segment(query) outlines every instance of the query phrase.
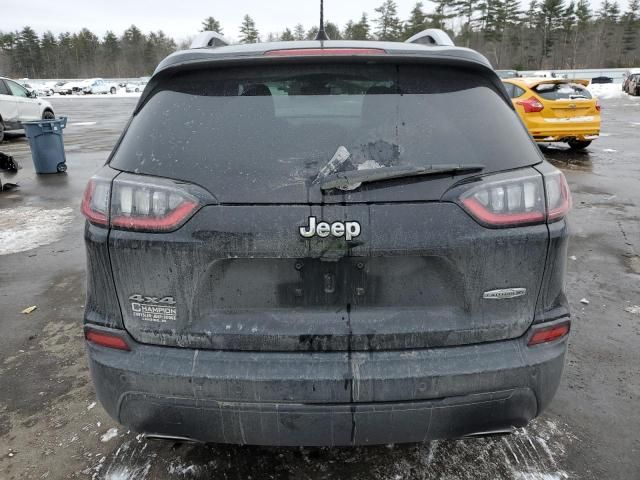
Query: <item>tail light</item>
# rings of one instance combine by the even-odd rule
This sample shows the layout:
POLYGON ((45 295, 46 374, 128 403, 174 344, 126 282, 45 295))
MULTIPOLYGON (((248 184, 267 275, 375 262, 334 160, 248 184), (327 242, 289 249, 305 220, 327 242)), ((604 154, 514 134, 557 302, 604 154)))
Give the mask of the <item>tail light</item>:
POLYGON ((528 99, 516 102, 518 105, 523 106, 525 113, 533 113, 540 112, 544 109, 544 105, 536 98, 532 96, 528 99))
POLYGON ((569 188, 564 174, 561 171, 558 170, 544 175, 545 183, 546 200, 547 208, 547 222, 553 222, 560 220, 568 213, 572 206, 572 200, 569 188))
POLYGON ((535 329, 528 341, 528 346, 532 346, 557 340, 566 336, 570 331, 570 322, 566 321, 555 325, 535 329))
POLYGON ((90 342, 104 347, 126 351, 131 351, 130 347, 124 338, 120 334, 90 328, 86 328, 85 333, 85 339, 90 342))
POLYGON ((469 188, 459 196, 458 201, 468 213, 480 223, 491 228, 518 226, 558 221, 566 215, 571 207, 571 199, 569 189, 564 176, 561 171, 555 170, 542 176, 539 172, 522 174, 507 173, 487 176, 482 178, 480 182, 469 188))
POLYGON ((108 226, 110 194, 110 181, 94 177, 90 179, 84 193, 81 208, 82 212, 89 222, 97 225, 108 226))
POLYGON ((184 224, 203 203, 201 194, 198 187, 165 179, 127 174, 122 174, 112 181, 96 177, 90 180, 85 192, 81 209, 86 218, 93 224, 126 230, 153 232, 167 232, 175 230, 184 224))
POLYGON ((596 99, 596 103, 595 107, 597 111, 601 111, 601 105, 598 99, 596 99))

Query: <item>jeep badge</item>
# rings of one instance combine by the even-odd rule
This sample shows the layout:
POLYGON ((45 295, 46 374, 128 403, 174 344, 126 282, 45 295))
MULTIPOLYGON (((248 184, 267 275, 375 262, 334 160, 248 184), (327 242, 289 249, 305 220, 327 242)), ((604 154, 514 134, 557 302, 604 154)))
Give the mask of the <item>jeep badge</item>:
POLYGON ((309 226, 304 226, 299 228, 300 235, 305 238, 311 238, 316 235, 322 238, 328 237, 330 235, 339 238, 344 236, 347 241, 351 240, 359 236, 361 232, 361 227, 358 221, 349 221, 343 222, 337 221, 330 224, 327 222, 322 221, 318 223, 316 217, 312 216, 308 220, 309 226))

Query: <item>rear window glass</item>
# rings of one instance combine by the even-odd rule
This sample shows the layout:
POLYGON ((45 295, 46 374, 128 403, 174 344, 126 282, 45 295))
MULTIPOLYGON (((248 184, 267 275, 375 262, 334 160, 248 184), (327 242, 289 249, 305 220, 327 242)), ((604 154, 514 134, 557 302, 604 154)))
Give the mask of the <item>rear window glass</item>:
POLYGON ((485 164, 486 172, 538 163, 539 156, 513 110, 489 79, 468 70, 415 65, 307 64, 244 68, 233 68, 185 73, 170 78, 154 91, 134 118, 111 162, 112 167, 128 171, 176 178, 201 184, 223 201, 287 198, 287 190, 306 188, 342 146, 350 153, 347 169, 383 168, 389 166, 422 166, 445 163, 466 164, 485 164))
POLYGON ((543 84, 536 85, 533 90, 541 97, 548 100, 555 100, 586 99, 590 99, 593 97, 588 90, 581 85, 569 83, 543 84))

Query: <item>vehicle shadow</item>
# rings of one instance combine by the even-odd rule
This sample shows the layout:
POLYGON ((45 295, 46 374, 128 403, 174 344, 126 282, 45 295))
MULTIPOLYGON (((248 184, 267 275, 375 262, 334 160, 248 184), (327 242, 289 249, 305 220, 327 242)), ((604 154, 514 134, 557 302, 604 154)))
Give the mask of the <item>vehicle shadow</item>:
POLYGON ((578 151, 549 144, 538 144, 541 151, 548 161, 558 168, 566 170, 576 170, 588 172, 593 172, 593 163, 589 150, 578 151))

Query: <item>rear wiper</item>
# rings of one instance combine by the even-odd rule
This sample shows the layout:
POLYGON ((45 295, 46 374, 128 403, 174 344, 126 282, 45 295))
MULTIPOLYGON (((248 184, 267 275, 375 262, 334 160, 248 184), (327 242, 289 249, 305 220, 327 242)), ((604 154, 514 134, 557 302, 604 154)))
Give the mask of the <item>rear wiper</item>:
POLYGON ((465 165, 449 164, 437 164, 421 167, 390 167, 375 169, 359 170, 340 172, 329 175, 320 183, 320 188, 323 190, 337 189, 349 191, 357 188, 364 183, 369 183, 391 179, 443 174, 458 174, 478 172, 482 171, 485 167, 479 164, 469 164, 465 165))

